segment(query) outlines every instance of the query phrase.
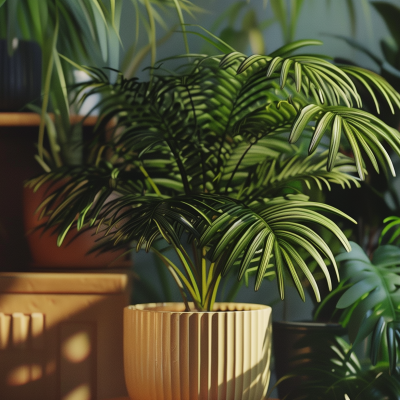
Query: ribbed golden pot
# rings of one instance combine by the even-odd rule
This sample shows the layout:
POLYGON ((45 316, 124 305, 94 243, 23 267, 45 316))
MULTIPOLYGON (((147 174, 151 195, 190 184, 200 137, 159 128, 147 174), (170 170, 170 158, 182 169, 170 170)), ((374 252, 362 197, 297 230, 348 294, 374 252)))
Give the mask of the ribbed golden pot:
POLYGON ((184 305, 180 303, 155 303, 125 307, 124 312, 124 363, 125 379, 129 395, 132 400, 260 400, 265 397, 270 377, 271 328, 271 308, 264 305, 237 303, 216 303, 213 312, 184 312, 184 305))

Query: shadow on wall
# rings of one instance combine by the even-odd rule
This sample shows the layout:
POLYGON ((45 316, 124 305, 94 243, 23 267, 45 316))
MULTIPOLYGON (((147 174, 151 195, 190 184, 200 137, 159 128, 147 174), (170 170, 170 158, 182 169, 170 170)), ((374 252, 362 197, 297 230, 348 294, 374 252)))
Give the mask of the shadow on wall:
POLYGON ((129 302, 131 280, 127 273, 20 273, 1 273, 0 278, 0 391, 2 400, 81 400, 104 399, 126 395, 123 368, 123 329, 122 325, 123 309, 129 302))

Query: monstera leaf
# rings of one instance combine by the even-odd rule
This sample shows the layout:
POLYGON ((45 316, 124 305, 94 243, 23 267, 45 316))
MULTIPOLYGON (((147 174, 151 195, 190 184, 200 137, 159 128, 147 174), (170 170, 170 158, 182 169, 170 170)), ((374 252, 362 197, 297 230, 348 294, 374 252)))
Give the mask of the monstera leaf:
POLYGON ((386 352, 389 359, 391 372, 396 366, 398 357, 400 333, 400 293, 399 289, 400 283, 400 250, 397 246, 388 245, 380 246, 375 252, 371 261, 357 243, 351 243, 352 251, 347 254, 341 254, 335 259, 342 263, 341 275, 346 282, 346 289, 337 303, 337 308, 343 309, 342 320, 343 324, 348 326, 350 339, 355 345, 367 337, 371 339, 370 355, 373 365, 380 359, 385 358, 386 352))

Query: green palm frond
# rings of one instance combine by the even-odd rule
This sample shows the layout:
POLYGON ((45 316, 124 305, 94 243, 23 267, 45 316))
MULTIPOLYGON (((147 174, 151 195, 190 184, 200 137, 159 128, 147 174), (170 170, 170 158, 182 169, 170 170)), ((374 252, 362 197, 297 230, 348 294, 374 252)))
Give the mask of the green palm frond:
MULTIPOLYGON (((199 218, 204 219, 207 223, 211 222, 197 205, 194 197, 178 196, 173 198, 169 198, 153 195, 139 196, 130 194, 126 194, 106 204, 103 208, 99 225, 106 224, 108 227, 104 235, 109 235, 114 244, 121 242, 125 244, 133 241, 136 242, 136 251, 139 251, 143 244, 148 252, 152 246, 154 241, 161 236, 169 243, 177 247, 181 247, 181 237, 184 231, 198 237, 200 233, 194 228, 202 222, 199 218)), ((218 210, 212 210, 217 216, 218 210)))
POLYGON ((249 176, 254 168, 262 167, 266 163, 279 158, 284 154, 289 155, 293 155, 298 151, 297 147, 290 145, 285 137, 278 135, 269 135, 261 139, 255 141, 245 142, 243 140, 233 141, 231 151, 223 169, 220 179, 220 188, 227 188, 226 193, 235 192, 235 188, 242 185, 246 185, 249 176))
POLYGON ((394 216, 390 216, 383 221, 386 225, 382 231, 379 240, 379 244, 381 244, 384 237, 390 233, 390 238, 384 243, 389 244, 397 245, 399 244, 400 234, 400 217, 394 216))
POLYGON ((49 217, 45 225, 49 228, 55 228, 59 236, 57 240, 60 245, 68 232, 75 222, 79 231, 87 223, 94 225, 102 208, 114 191, 121 194, 128 193, 142 194, 150 184, 146 181, 146 177, 139 171, 120 171, 116 169, 109 163, 103 163, 96 166, 63 167, 54 172, 42 175, 27 182, 26 186, 35 191, 44 184, 50 183, 47 196, 37 210, 40 215, 49 217))
POLYGON ((360 178, 364 180, 364 161, 362 156, 361 149, 365 152, 377 172, 379 172, 378 162, 384 167, 387 163, 394 177, 395 175, 395 170, 388 154, 380 140, 385 140, 399 156, 400 154, 400 133, 374 116, 362 110, 354 109, 342 106, 322 106, 310 104, 301 110, 292 128, 289 140, 295 143, 311 121, 315 126, 315 130, 309 146, 309 154, 315 151, 326 130, 330 130, 330 149, 327 164, 328 170, 333 168, 335 164, 335 159, 338 152, 342 134, 344 135, 349 143, 352 150, 360 178))
POLYGON ((398 109, 400 106, 400 96, 398 92, 389 84, 387 80, 377 74, 363 68, 354 66, 341 66, 341 69, 346 73, 354 78, 364 86, 370 94, 374 102, 378 115, 380 112, 380 106, 375 93, 376 92, 380 93, 386 101, 393 115, 395 113, 394 104, 398 109))
POLYGON ((297 269, 309 280, 314 290, 316 297, 319 301, 319 293, 317 285, 308 268, 300 256, 297 249, 301 248, 313 257, 321 268, 330 287, 331 283, 329 274, 321 255, 329 259, 337 273, 336 264, 332 254, 328 247, 321 237, 303 223, 315 223, 332 231, 338 238, 346 249, 351 249, 347 240, 335 223, 317 211, 328 211, 346 217, 343 213, 327 205, 307 201, 308 197, 301 195, 289 195, 285 198, 277 198, 262 204, 255 205, 250 208, 240 202, 227 198, 222 198, 223 203, 220 207, 222 215, 215 219, 202 235, 200 239, 201 246, 211 243, 210 260, 215 261, 224 254, 228 254, 223 273, 227 273, 237 259, 241 257, 241 264, 239 270, 239 279, 241 279, 257 252, 261 252, 261 261, 258 267, 255 287, 258 291, 272 256, 281 296, 283 299, 283 267, 287 267, 295 283, 300 295, 304 300, 304 294, 297 269))
POLYGON ((246 187, 241 192, 241 199, 245 199, 250 202, 257 199, 264 198, 270 198, 290 191, 294 193, 302 191, 302 186, 298 186, 298 182, 303 182, 309 191, 315 185, 322 191, 324 186, 331 191, 331 184, 339 184, 343 189, 350 188, 352 184, 356 187, 361 187, 357 178, 351 175, 357 172, 354 164, 354 160, 338 153, 335 167, 330 171, 326 171, 326 162, 328 150, 322 153, 318 153, 308 157, 302 156, 296 153, 292 155, 284 154, 277 159, 268 158, 263 162, 258 163, 257 167, 253 169, 248 169, 246 177, 249 178, 245 182, 246 187))
POLYGON ((336 260, 342 263, 341 272, 343 278, 351 284, 339 299, 337 307, 344 310, 342 317, 343 324, 348 325, 350 339, 355 345, 367 337, 371 337, 370 357, 374 365, 379 358, 384 358, 387 350, 391 371, 393 372, 397 363, 399 348, 398 337, 400 337, 400 312, 398 306, 400 302, 399 288, 400 284, 400 248, 390 245, 380 246, 374 253, 372 261, 356 243, 351 243, 352 249, 351 253, 338 255, 336 260))
POLYGON ((303 46, 302 41, 299 41, 301 46, 290 47, 285 46, 268 56, 255 55, 248 57, 238 54, 227 55, 222 61, 223 65, 228 59, 230 63, 235 58, 241 62, 237 73, 242 73, 255 63, 266 70, 267 77, 279 72, 280 88, 284 88, 289 79, 294 82, 297 92, 303 91, 307 96, 311 92, 316 104, 333 105, 339 105, 343 103, 348 107, 353 107, 353 100, 358 109, 362 106, 361 99, 354 84, 353 79, 366 88, 373 98, 378 114, 380 109, 375 93, 381 94, 386 100, 393 114, 395 112, 393 104, 399 108, 400 96, 385 79, 371 71, 356 66, 337 66, 320 56, 303 55, 286 57, 287 53, 303 46))
MULTIPOLYGON (((274 74, 266 74, 265 60, 260 56, 247 59, 239 63, 243 56, 235 53, 224 57, 220 64, 224 68, 218 67, 219 57, 198 57, 187 74, 180 76, 156 76, 150 84, 121 78, 113 86, 98 78, 92 90, 106 87, 113 90, 101 106, 104 122, 118 115, 117 128, 124 127, 117 144, 128 152, 133 150, 143 156, 156 146, 172 152, 187 194, 193 190, 218 190, 216 184, 222 175, 230 172, 239 173, 243 158, 259 140, 269 135, 291 130, 290 141, 295 142, 302 134, 305 128, 315 130, 309 149, 310 154, 316 149, 326 131, 330 131, 330 149, 327 161, 328 170, 333 169, 343 135, 348 141, 352 149, 360 178, 365 179, 363 150, 376 170, 388 164, 394 175, 394 170, 390 158, 380 141, 385 140, 399 153, 399 134, 365 111, 339 105, 335 102, 331 105, 312 104, 306 102, 304 97, 291 98, 292 88, 288 84, 288 91, 278 88, 274 74), (236 167, 230 158, 239 160, 236 167), (241 135, 236 141, 235 135, 241 135)), ((328 69, 331 74, 336 73, 343 82, 352 82, 349 76, 321 57, 322 68, 328 69)), ((372 73, 364 72, 365 80, 377 82, 372 73)), ((304 66, 317 61, 304 55, 304 66)), ((394 97, 393 91, 387 83, 384 89, 394 97)), ((380 89, 385 85, 379 83, 380 89)))
MULTIPOLYGON (((135 153, 143 160, 155 158, 153 153, 171 153, 173 161, 178 169, 186 192, 193 190, 215 190, 215 178, 223 172, 230 173, 235 157, 230 157, 232 150, 241 158, 244 154, 234 148, 243 144, 243 137, 234 138, 238 132, 246 134, 250 141, 255 137, 261 140, 254 149, 258 146, 262 146, 262 137, 271 132, 289 128, 296 115, 296 111, 292 105, 285 101, 274 104, 268 102, 270 97, 268 88, 246 89, 253 84, 249 80, 245 86, 235 80, 235 70, 221 70, 216 63, 210 66, 199 67, 199 71, 183 78, 158 76, 154 77, 151 84, 124 79, 121 75, 115 84, 111 85, 99 71, 93 71, 94 80, 91 84, 89 93, 106 92, 107 96, 100 104, 103 127, 117 115, 118 121, 114 128, 118 135, 115 144, 119 154, 126 158, 135 153), (238 100, 241 90, 246 94, 238 100), (187 176, 192 177, 189 184, 187 176)), ((280 149, 286 147, 280 140, 280 149)), ((277 148, 271 139, 271 147, 277 148)))
POLYGON ((247 111, 246 116, 235 122, 234 131, 239 132, 251 132, 251 138, 262 138, 269 134, 287 130, 291 126, 297 115, 298 110, 296 108, 291 102, 282 100, 277 100, 266 103, 264 98, 264 104, 253 111, 247 111))
MULTIPOLYGON (((394 104, 398 109, 400 105, 400 95, 381 77, 370 71, 355 67, 338 67, 321 57, 304 55, 284 58, 280 56, 252 56, 247 58, 237 53, 230 53, 221 62, 221 66, 230 65, 234 62, 242 62, 237 69, 238 74, 251 73, 252 70, 264 71, 267 78, 279 78, 281 89, 286 86, 289 76, 295 84, 297 92, 302 92, 307 96, 311 93, 316 104, 308 104, 301 109, 293 126, 290 138, 291 142, 296 141, 307 124, 311 121, 317 121, 314 136, 310 146, 310 153, 315 150, 327 128, 331 129, 331 138, 330 155, 328 159, 328 169, 332 168, 339 148, 342 132, 350 143, 357 163, 359 176, 364 180, 363 165, 363 160, 359 144, 378 171, 378 166, 374 153, 382 165, 388 164, 393 175, 394 169, 389 157, 381 144, 382 139, 386 140, 395 150, 398 154, 399 133, 370 114, 353 107, 353 100, 358 108, 362 106, 360 97, 351 78, 355 79, 369 91, 376 102, 375 90, 383 95, 394 114, 394 104), (275 74, 280 68, 280 76, 275 74), (365 129, 371 123, 371 129, 365 129)), ((282 49, 282 53, 286 55, 286 50, 282 49)))
MULTIPOLYGON (((338 105, 342 102, 349 107, 353 107, 353 100, 357 106, 361 108, 361 99, 354 84, 348 75, 344 73, 341 69, 328 61, 324 57, 307 55, 298 55, 287 57, 283 57, 278 55, 262 56, 257 55, 246 58, 242 61, 237 71, 240 74, 245 72, 256 63, 258 67, 262 66, 267 78, 272 77, 279 79, 280 87, 284 88, 289 78, 294 82, 297 92, 302 92, 308 96, 310 92, 318 104, 338 105)), ((285 54, 290 51, 285 50, 281 53, 285 54)), ((232 60, 227 55, 226 59, 232 60)), ((279 54, 279 50, 275 53, 279 54)), ((222 63, 226 60, 222 59, 222 63)))

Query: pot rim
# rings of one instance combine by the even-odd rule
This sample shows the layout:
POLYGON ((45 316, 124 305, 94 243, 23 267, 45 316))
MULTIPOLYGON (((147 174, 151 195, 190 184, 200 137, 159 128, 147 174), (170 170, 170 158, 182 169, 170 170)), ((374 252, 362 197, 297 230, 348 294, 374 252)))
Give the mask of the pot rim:
POLYGON ((305 320, 301 320, 299 321, 273 321, 273 324, 283 326, 297 328, 305 328, 305 329, 309 327, 312 328, 339 328, 344 329, 341 324, 332 322, 321 322, 305 320))
MULTIPOLYGON (((271 309, 271 307, 267 305, 250 303, 236 302, 216 302, 214 306, 219 306, 216 310, 210 311, 198 311, 194 309, 190 311, 184 311, 184 307, 185 307, 183 302, 163 302, 161 303, 148 303, 132 305, 129 305, 123 308, 128 311, 155 312, 160 313, 164 313, 193 314, 193 313, 200 314, 206 314, 226 312, 238 312, 261 311, 271 309), (172 308, 174 307, 183 307, 183 310, 175 309, 166 309, 164 310, 159 308, 172 308), (241 309, 236 309, 239 305, 241 309)), ((192 302, 189 302, 189 304, 194 306, 192 302)))

